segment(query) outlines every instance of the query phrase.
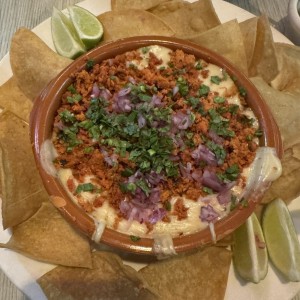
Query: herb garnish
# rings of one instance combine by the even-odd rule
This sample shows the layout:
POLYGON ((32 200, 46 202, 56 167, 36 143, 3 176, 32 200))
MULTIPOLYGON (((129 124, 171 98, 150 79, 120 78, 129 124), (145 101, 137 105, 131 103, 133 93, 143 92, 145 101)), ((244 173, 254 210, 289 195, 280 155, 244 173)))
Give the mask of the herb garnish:
POLYGON ((219 85, 222 80, 219 76, 211 76, 211 82, 215 84, 219 85))
POLYGON ((210 90, 209 86, 202 84, 201 85, 198 91, 198 94, 200 97, 207 96, 210 91, 210 90))
POLYGON ((206 144, 207 147, 215 154, 219 165, 223 164, 227 154, 225 148, 224 150, 223 146, 217 144, 212 141, 207 141, 206 144))
POLYGON ((237 179, 240 173, 239 166, 236 164, 234 164, 227 168, 223 174, 218 174, 218 176, 221 180, 226 181, 233 181, 237 179))
POLYGON ((214 109, 211 109, 207 112, 209 112, 210 118, 210 129, 214 131, 217 135, 227 137, 231 137, 235 136, 235 132, 229 129, 228 128, 229 124, 229 120, 224 118, 214 109))
POLYGON ((204 187, 202 188, 203 192, 204 192, 208 194, 213 194, 213 190, 212 189, 207 187, 204 187))
POLYGON ((95 61, 92 59, 88 59, 86 63, 86 68, 88 71, 92 69, 95 64, 95 61))
POLYGON ((245 88, 241 86, 240 85, 239 90, 240 93, 244 98, 247 94, 247 92, 245 88))
POLYGON ((138 236, 130 235, 130 239, 134 242, 138 242, 141 238, 138 236))
POLYGON ((179 89, 179 93, 183 96, 185 96, 189 93, 189 89, 187 81, 182 77, 180 76, 177 80, 177 85, 179 89))
POLYGON ((82 184, 79 184, 76 189, 75 193, 77 194, 83 192, 92 192, 96 190, 97 188, 91 183, 86 183, 82 184))

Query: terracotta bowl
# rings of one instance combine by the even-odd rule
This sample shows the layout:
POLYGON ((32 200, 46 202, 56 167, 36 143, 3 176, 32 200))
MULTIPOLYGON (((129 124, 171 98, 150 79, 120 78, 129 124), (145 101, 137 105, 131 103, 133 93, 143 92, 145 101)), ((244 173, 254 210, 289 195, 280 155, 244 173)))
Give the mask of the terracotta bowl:
MULTIPOLYGON (((217 54, 207 49, 189 42, 174 38, 154 36, 128 38, 109 43, 94 49, 90 52, 82 56, 71 64, 55 78, 48 85, 35 101, 30 121, 31 137, 36 162, 45 187, 54 203, 66 219, 91 238, 95 230, 95 221, 71 200, 57 178, 53 177, 45 172, 41 165, 41 158, 40 153, 42 143, 51 137, 53 120, 56 111, 60 105, 60 98, 70 84, 70 74, 85 68, 87 59, 93 59, 97 63, 127 51, 154 44, 165 46, 174 50, 180 49, 221 67, 225 69, 229 75, 237 78, 237 84, 246 88, 247 92, 247 102, 259 120, 260 126, 263 131, 263 135, 260 142, 262 146, 275 147, 280 158, 282 154, 282 144, 279 131, 270 111, 249 79, 224 58, 217 54)), ((140 254, 152 254, 153 239, 147 238, 142 238, 137 242, 132 242, 128 235, 106 228, 100 241, 113 247, 123 250, 140 254)), ((254 193, 249 200, 249 204, 247 208, 233 210, 227 217, 215 223, 215 229, 217 241, 229 234, 242 224, 250 214, 254 211, 255 207, 262 197, 261 193, 254 193)), ((174 247, 177 253, 190 250, 212 242, 210 230, 207 228, 199 232, 173 239, 174 247)))

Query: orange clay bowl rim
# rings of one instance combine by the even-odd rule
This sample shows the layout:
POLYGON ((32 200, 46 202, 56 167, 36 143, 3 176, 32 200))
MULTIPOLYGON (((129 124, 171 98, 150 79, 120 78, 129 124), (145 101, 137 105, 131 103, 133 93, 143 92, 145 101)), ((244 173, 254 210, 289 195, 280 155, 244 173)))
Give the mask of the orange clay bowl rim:
MULTIPOLYGON (((41 164, 40 157, 41 146, 44 141, 51 138, 53 121, 57 109, 60 105, 60 100, 62 95, 71 83, 70 74, 84 69, 88 59, 92 59, 97 63, 128 51, 154 44, 164 46, 174 50, 178 49, 224 68, 229 75, 237 78, 236 85, 245 87, 247 91, 246 99, 249 106, 254 112, 259 121, 260 128, 264 131, 260 141, 261 146, 275 147, 278 157, 282 157, 283 149, 279 130, 269 109, 255 87, 245 75, 224 58, 212 51, 196 44, 173 37, 149 36, 141 36, 122 39, 102 45, 83 55, 72 63, 53 79, 36 99, 30 118, 30 134, 36 163, 46 189, 49 195, 65 199, 65 205, 58 208, 64 217, 73 225, 91 238, 95 230, 94 220, 74 203, 57 179, 46 173, 41 164)), ((138 254, 154 254, 152 250, 153 238, 142 238, 134 243, 129 236, 106 227, 101 238, 101 242, 113 247, 138 254)), ((217 241, 232 232, 243 223, 254 210, 262 197, 257 195, 248 199, 249 205, 241 209, 237 208, 224 218, 214 224, 217 241)), ((212 243, 212 239, 209 227, 193 234, 173 238, 174 249, 178 253, 186 251, 212 243)))

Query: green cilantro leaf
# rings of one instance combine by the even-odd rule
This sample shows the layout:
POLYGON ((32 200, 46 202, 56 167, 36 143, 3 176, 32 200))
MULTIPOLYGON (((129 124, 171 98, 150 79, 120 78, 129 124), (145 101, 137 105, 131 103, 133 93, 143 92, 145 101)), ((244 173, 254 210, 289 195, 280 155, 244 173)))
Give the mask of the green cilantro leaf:
POLYGON ((210 90, 209 86, 202 84, 201 85, 198 91, 198 94, 200 97, 207 96, 210 91, 210 90))
POLYGON ((83 192, 92 192, 96 190, 96 187, 91 183, 86 183, 82 184, 79 184, 76 189, 75 193, 77 194, 83 192))
POLYGON ((239 91, 241 95, 241 96, 245 97, 247 94, 247 92, 245 88, 241 86, 239 87, 239 91))
POLYGON ((211 76, 211 82, 215 84, 219 85, 222 80, 219 76, 211 76))
POLYGON ((138 236, 130 235, 130 239, 134 242, 138 242, 141 238, 138 236))

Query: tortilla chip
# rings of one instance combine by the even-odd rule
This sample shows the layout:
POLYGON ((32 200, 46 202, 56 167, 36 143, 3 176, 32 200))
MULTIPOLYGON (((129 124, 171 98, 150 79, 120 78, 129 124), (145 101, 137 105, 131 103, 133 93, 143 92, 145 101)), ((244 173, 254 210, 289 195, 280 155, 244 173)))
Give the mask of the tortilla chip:
POLYGON ((59 55, 50 49, 39 37, 29 30, 25 28, 20 28, 13 36, 10 49, 10 61, 13 73, 16 79, 18 85, 21 90, 32 102, 35 98, 48 83, 61 71, 73 61, 59 55))
MULTIPOLYGON (((251 62, 249 66, 249 76, 252 77, 256 76, 260 76, 268 83, 275 78, 278 73, 278 64, 275 49, 273 38, 269 22, 267 17, 263 15, 264 16, 259 17, 257 23, 257 27, 256 40, 252 58, 251 62)), ((247 48, 247 40, 244 40, 245 48, 247 48)))
POLYGON ((172 300, 193 299, 201 300, 214 299, 223 299, 226 289, 229 269, 231 261, 231 252, 221 247, 208 247, 193 254, 185 255, 162 261, 149 265, 139 271, 144 277, 150 286, 157 290, 162 299, 166 300, 168 299, 172 300))
POLYGON ((147 35, 152 35, 173 36, 174 34, 173 30, 161 20, 161 19, 146 11, 134 9, 129 10, 115 11, 109 11, 102 14, 98 16, 99 21, 103 24, 104 30, 103 41, 109 41, 127 37, 147 35))
POLYGON ((93 299, 158 299, 158 297, 148 288, 146 283, 141 276, 135 270, 128 266, 123 265, 122 261, 117 255, 106 252, 94 252, 92 255, 93 265, 93 269, 72 268, 59 266, 39 278, 38 282, 49 300, 54 300, 58 299, 62 300, 67 299, 69 300, 74 299, 82 300, 93 299))
POLYGON ((247 63, 248 67, 250 67, 254 52, 256 42, 257 32, 257 27, 258 19, 259 18, 256 17, 249 19, 239 23, 240 28, 244 42, 246 55, 247 59, 247 63))
POLYGON ((290 203, 293 200, 300 195, 300 184, 299 186, 300 178, 300 144, 298 144, 285 151, 283 157, 281 161, 282 163, 282 167, 283 171, 281 177, 276 180, 272 185, 265 195, 263 199, 262 203, 268 203, 276 198, 281 197, 286 203, 290 203))
POLYGON ((276 54, 279 61, 279 72, 275 79, 271 83, 272 87, 281 91, 287 92, 289 94, 293 94, 299 97, 300 95, 300 47, 292 45, 289 45, 281 43, 275 43, 276 54))
POLYGON ((268 190, 263 199, 263 203, 267 203, 278 197, 282 198, 285 202, 289 202, 300 195, 300 133, 300 120, 299 116, 300 106, 300 102, 298 97, 291 95, 287 93, 278 91, 269 86, 262 78, 251 78, 251 80, 258 89, 271 110, 274 117, 279 127, 282 136, 284 148, 284 155, 282 159, 282 164, 283 172, 280 178, 273 182, 271 188, 268 190))
POLYGON ((42 202, 48 200, 48 196, 44 188, 38 173, 32 152, 29 134, 28 124, 9 111, 4 111, 0 116, 0 140, 1 156, 0 167, 2 174, 0 184, 0 191, 2 199, 2 209, 3 225, 4 229, 10 227, 17 225, 31 216, 38 210, 42 202))
POLYGON ((23 93, 19 88, 16 81, 14 77, 12 77, 0 87, 0 106, 12 112, 20 118, 26 121, 29 121, 29 117, 32 107, 32 103, 23 93))
POLYGON ((257 77, 251 78, 251 80, 259 91, 268 105, 279 127, 283 140, 284 150, 290 149, 296 144, 300 143, 300 120, 299 116, 300 108, 300 102, 298 97, 289 94, 285 92, 281 92, 276 90, 268 85, 262 78, 257 77))
POLYGON ((136 9, 147 10, 152 8, 158 5, 163 2, 165 2, 168 0, 111 0, 111 4, 112 10, 117 10, 132 9, 136 9))
POLYGON ((179 38, 186 38, 203 32, 221 24, 219 19, 210 0, 200 0, 193 3, 182 1, 171 1, 162 4, 154 8, 151 12, 165 21, 165 23, 171 27, 179 38))
POLYGON ((26 221, 13 228, 13 235, 7 244, 0 243, 0 247, 11 249, 31 258, 49 263, 77 267, 82 267, 91 268, 92 264, 90 246, 87 238, 83 236, 72 228, 63 218, 55 207, 49 202, 45 202, 41 207, 36 214, 26 221))
POLYGON ((188 37, 188 41, 189 40, 212 50, 225 57, 231 62, 238 68, 247 75, 248 71, 247 61, 243 39, 239 25, 236 20, 233 20, 213 28, 198 35, 193 37, 188 37))

